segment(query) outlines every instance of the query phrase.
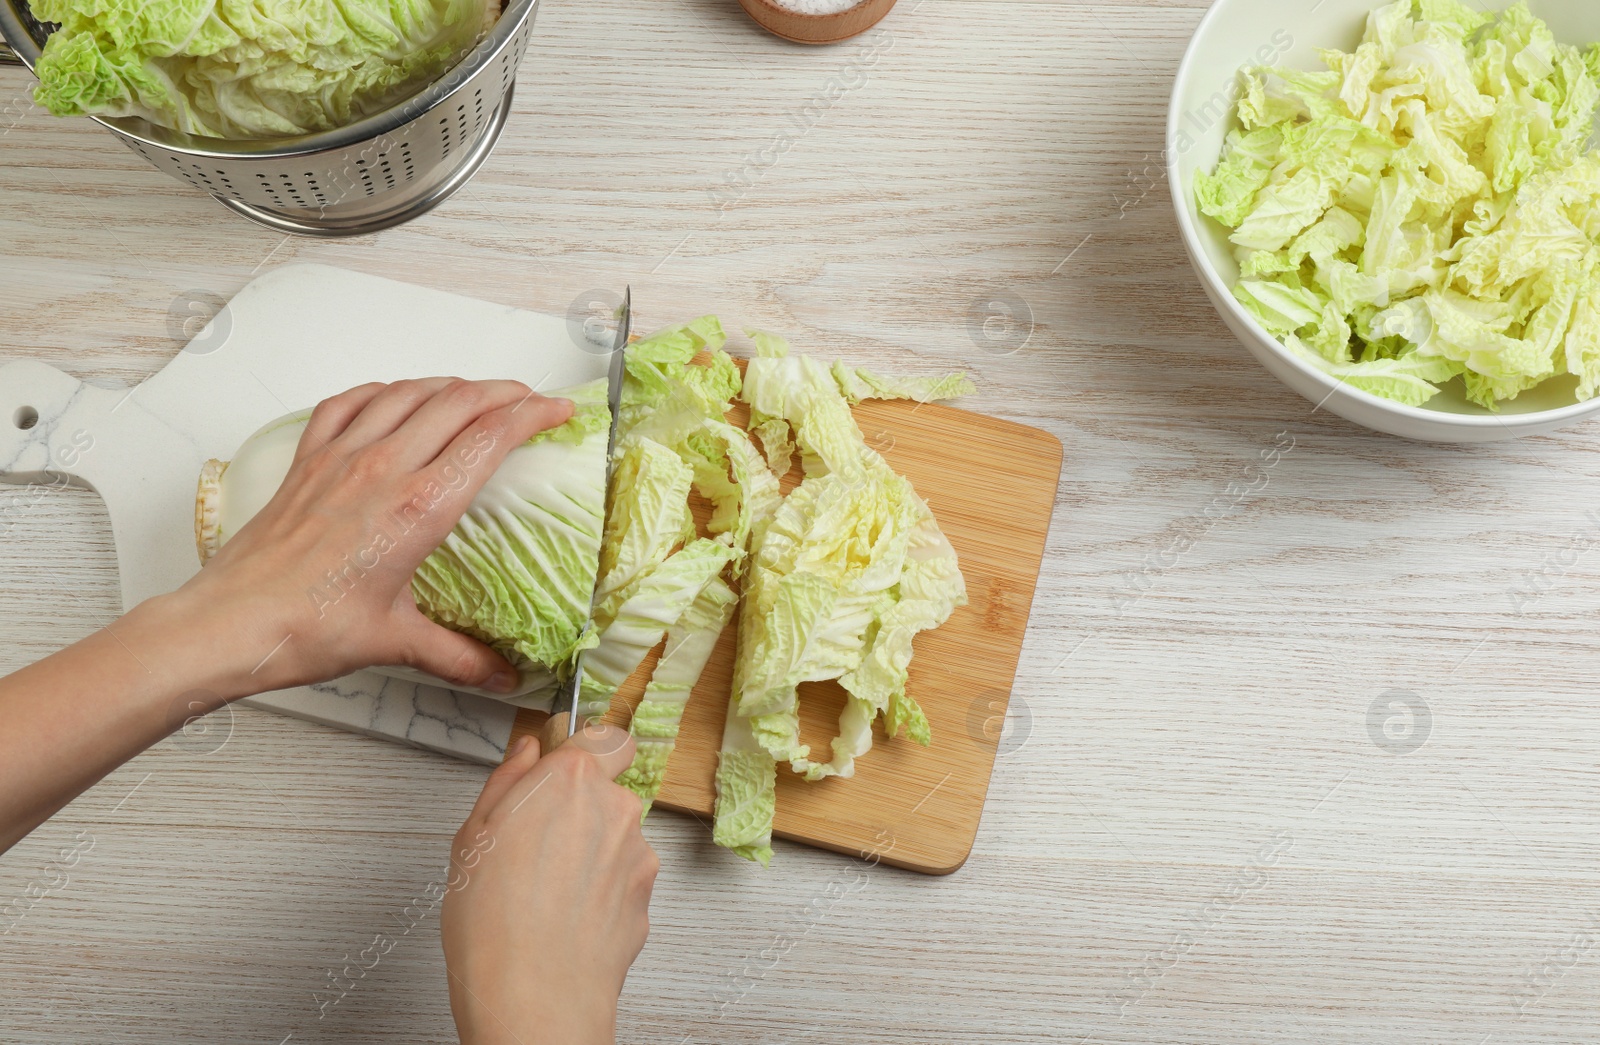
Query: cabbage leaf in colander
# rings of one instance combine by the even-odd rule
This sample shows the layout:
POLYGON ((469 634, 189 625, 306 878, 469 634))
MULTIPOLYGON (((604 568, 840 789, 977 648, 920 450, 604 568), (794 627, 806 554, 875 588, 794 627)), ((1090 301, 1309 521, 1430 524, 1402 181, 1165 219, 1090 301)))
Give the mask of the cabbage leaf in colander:
POLYGON ((378 112, 439 78, 477 42, 499 16, 499 0, 86 0, 33 0, 31 10, 38 19, 61 25, 49 38, 37 66, 36 101, 57 116, 141 117, 157 125, 195 135, 233 139, 263 139, 330 130, 378 112))

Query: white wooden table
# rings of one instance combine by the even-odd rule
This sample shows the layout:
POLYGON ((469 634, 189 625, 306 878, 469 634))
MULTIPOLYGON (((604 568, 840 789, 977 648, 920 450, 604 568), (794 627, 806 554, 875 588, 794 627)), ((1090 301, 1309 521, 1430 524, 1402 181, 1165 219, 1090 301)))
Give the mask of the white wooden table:
MULTIPOLYGON (((468 192, 417 224, 346 244, 287 240, 252 227, 155 171, 92 126, 8 114, 0 159, 0 357, 34 356, 92 380, 124 385, 154 374, 177 349, 187 299, 228 296, 268 265, 323 261, 559 314, 583 291, 632 283, 642 329, 716 310, 730 323, 787 331, 801 348, 908 368, 968 367, 983 387, 975 407, 1049 428, 1067 443, 1067 471, 1008 734, 973 859, 954 878, 930 879, 783 844, 767 873, 724 857, 695 821, 658 814, 646 829, 664 858, 651 941, 628 982, 620 1038, 627 1043, 1562 1042, 1591 1039, 1600 1015, 1600 713, 1595 685, 1600 604, 1600 428, 1478 449, 1409 444, 1356 429, 1281 388, 1224 332, 1185 263, 1158 170, 1168 83, 1204 0, 1089 4, 1064 0, 907 0, 866 43, 804 51, 759 33, 730 0, 550 0, 524 68, 508 136, 468 192), (880 57, 742 197, 719 213, 711 192, 866 47, 880 57), (971 336, 995 299, 1031 314, 1010 340, 971 336)), ((0 860, 0 903, 24 893, 63 846, 87 851, 0 945, 0 1040, 35 1042, 418 1042, 451 1038, 436 919, 406 908, 442 870, 448 838, 481 786, 483 768, 241 708, 222 747, 165 742, 108 779, 0 860), (357 957, 381 933, 398 941, 370 972, 357 957)), ((113 619, 117 590, 108 528, 91 493, 0 494, 0 671, 17 668, 113 619)), ((3 70, 0 102, 22 89, 24 74, 3 70)))

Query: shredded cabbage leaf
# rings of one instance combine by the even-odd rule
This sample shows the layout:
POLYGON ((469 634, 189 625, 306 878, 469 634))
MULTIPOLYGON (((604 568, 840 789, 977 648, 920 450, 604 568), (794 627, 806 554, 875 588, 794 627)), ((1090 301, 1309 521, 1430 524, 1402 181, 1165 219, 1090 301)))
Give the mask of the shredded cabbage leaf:
POLYGON ((599 631, 597 644, 583 657, 579 701, 579 714, 589 719, 604 716, 617 690, 694 604, 706 587, 719 577, 736 553, 724 544, 708 539, 697 539, 668 557, 640 581, 632 596, 623 603, 612 620, 599 631))
POLYGON ((879 375, 864 368, 848 366, 841 361, 836 361, 832 368, 832 373, 840 392, 851 405, 870 399, 904 399, 924 403, 957 398, 976 392, 976 386, 964 373, 923 378, 879 375))
POLYGON ((738 596, 723 580, 712 579, 677 622, 667 630, 666 648, 633 714, 629 729, 636 741, 636 759, 617 781, 635 792, 643 801, 646 816, 664 782, 668 761, 674 749, 684 711, 691 694, 734 611, 738 596))
POLYGON ((777 507, 781 489, 746 432, 726 421, 726 412, 741 387, 740 371, 723 348, 727 338, 716 316, 705 316, 629 345, 619 436, 620 459, 602 559, 597 649, 585 657, 580 702, 584 715, 603 715, 616 691, 664 636, 667 643, 629 727, 638 739, 635 761, 621 780, 645 799, 646 814, 660 789, 684 707, 738 599, 730 583, 741 576, 752 539, 777 507), (687 500, 691 489, 713 505, 706 537, 698 536, 687 500))
POLYGON ((1261 325, 1300 358, 1349 386, 1412 406, 1429 402, 1447 381, 1460 377, 1468 400, 1490 409, 1558 375, 1574 375, 1578 401, 1600 392, 1600 155, 1587 150, 1600 97, 1600 44, 1584 50, 1558 43, 1523 0, 1492 17, 1457 0, 1400 0, 1373 11, 1355 52, 1321 51, 1326 70, 1244 69, 1238 119, 1215 171, 1197 176, 1194 192, 1200 211, 1228 228, 1241 271, 1234 296, 1261 325))
POLYGON ((694 471, 671 448, 646 438, 631 438, 621 442, 612 478, 611 508, 606 521, 605 538, 600 550, 599 584, 595 592, 595 624, 604 627, 614 621, 621 607, 650 573, 662 564, 677 546, 695 535, 689 500, 694 471))
POLYGON ((904 729, 913 741, 927 745, 932 735, 925 715, 905 690, 913 636, 942 622, 967 598, 957 559, 925 503, 865 440, 850 411, 851 402, 870 397, 928 399, 972 390, 964 375, 918 380, 887 380, 858 369, 826 369, 809 357, 790 354, 785 341, 773 335, 751 331, 759 355, 748 364, 742 393, 757 429, 792 431, 806 477, 781 503, 754 543, 743 594, 733 688, 718 769, 715 837, 719 843, 763 864, 769 857, 778 760, 810 780, 854 774, 854 761, 872 747, 872 723, 884 715, 890 737, 904 729), (815 760, 799 735, 799 686, 806 681, 838 680, 848 694, 828 761, 815 760))
POLYGON ((772 856, 772 832, 776 809, 776 761, 756 739, 750 720, 739 713, 737 697, 730 699, 715 779, 716 797, 712 841, 745 859, 768 867, 772 856))

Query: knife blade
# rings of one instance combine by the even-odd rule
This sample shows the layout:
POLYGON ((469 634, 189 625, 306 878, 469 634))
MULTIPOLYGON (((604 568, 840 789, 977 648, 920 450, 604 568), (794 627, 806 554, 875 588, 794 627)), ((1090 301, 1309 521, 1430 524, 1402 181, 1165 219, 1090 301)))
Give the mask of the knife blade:
MULTIPOLYGON (((617 443, 620 410, 625 372, 625 351, 629 336, 631 319, 631 285, 626 288, 618 314, 618 324, 612 348, 608 377, 607 399, 610 416, 606 463, 606 506, 609 514, 611 486, 615 465, 614 457, 617 443)), ((568 714, 566 738, 576 734, 583 670, 584 651, 580 651, 575 659, 572 676, 558 697, 558 703, 565 703, 568 714)), ((591 598, 591 617, 597 599, 591 598)))

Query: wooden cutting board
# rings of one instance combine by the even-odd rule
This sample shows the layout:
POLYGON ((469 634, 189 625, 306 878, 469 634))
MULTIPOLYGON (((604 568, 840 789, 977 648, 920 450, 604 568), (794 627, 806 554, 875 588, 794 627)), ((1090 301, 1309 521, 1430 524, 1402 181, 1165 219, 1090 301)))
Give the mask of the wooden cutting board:
MULTIPOLYGON (((1064 451, 1058 439, 1037 429, 942 405, 870 400, 855 407, 854 414, 867 440, 928 502, 958 555, 970 598, 943 626, 916 637, 907 692, 921 704, 932 727, 933 743, 925 749, 904 738, 886 739, 881 720, 874 728, 874 747, 857 762, 854 777, 809 783, 780 764, 774 832, 778 836, 930 874, 949 874, 965 863, 976 835, 1022 646, 1055 500, 1064 451)), ((731 684, 737 625, 727 627, 701 681, 693 692, 657 806, 692 814, 709 822, 714 809, 714 775, 731 684)), ((846 695, 837 682, 801 685, 801 739, 826 757, 846 695)), ((659 647, 621 689, 606 720, 626 727, 660 651, 659 647)), ((521 709, 512 735, 537 734, 548 715, 521 709)), ((748 409, 737 403, 729 419, 745 426, 748 409)), ((785 493, 801 480, 798 464, 784 482, 785 493)), ((710 509, 696 506, 702 525, 710 509)))
MULTIPOLYGON (((180 586, 199 569, 192 533, 195 481, 206 458, 227 458, 262 424, 360 383, 449 374, 469 378, 510 377, 548 391, 604 376, 607 360, 565 320, 325 266, 291 265, 268 271, 240 291, 193 339, 161 372, 135 388, 99 388, 37 361, 0 361, 0 482, 50 487, 67 483, 96 490, 104 500, 117 550, 125 608, 180 586)), ((866 403, 856 412, 865 434, 928 498, 960 556, 973 603, 917 643, 910 688, 926 709, 935 735, 932 749, 880 738, 852 780, 808 784, 782 777, 777 824, 783 836, 846 852, 878 852, 882 861, 930 873, 948 873, 963 862, 974 837, 1023 637, 1058 480, 1062 447, 1044 432, 946 407, 866 403)), ((336 681, 248 698, 250 705, 483 763, 500 761, 513 733, 518 710, 505 703, 362 672, 336 681)), ((691 706, 661 804, 707 816, 733 650, 729 631, 691 706)), ((819 685, 804 693, 804 737, 826 750, 842 695, 819 685)), ((174 318, 184 319, 204 303, 177 301, 174 318)), ((625 692, 636 701, 642 677, 625 692)))

